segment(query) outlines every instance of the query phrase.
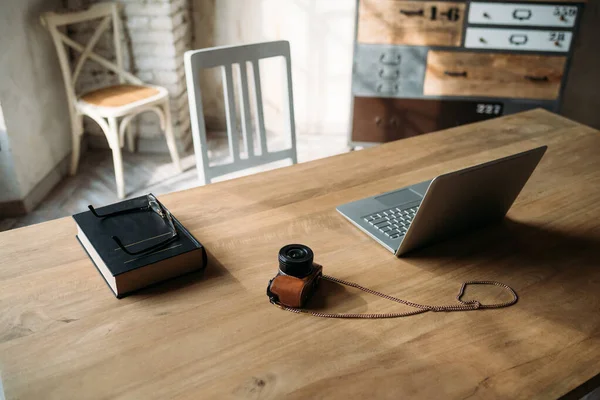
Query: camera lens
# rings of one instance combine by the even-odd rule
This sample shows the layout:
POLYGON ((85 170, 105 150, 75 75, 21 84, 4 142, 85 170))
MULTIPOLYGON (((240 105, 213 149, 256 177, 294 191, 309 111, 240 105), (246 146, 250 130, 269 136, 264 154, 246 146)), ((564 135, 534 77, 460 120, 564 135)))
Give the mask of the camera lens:
POLYGON ((292 249, 287 252, 287 256, 293 259, 297 259, 302 258, 305 254, 306 253, 299 249, 292 249))
POLYGON ((279 254, 279 267, 281 271, 287 275, 289 275, 300 278, 307 276, 311 273, 314 255, 311 249, 305 245, 297 244, 289 244, 280 249, 279 254))

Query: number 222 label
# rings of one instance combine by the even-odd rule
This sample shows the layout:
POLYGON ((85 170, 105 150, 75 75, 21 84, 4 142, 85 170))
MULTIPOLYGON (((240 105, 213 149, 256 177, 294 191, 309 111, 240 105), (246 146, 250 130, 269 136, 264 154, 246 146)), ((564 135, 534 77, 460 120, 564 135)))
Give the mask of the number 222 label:
POLYGON ((493 115, 500 115, 502 111, 502 105, 500 104, 492 104, 478 103, 476 106, 476 113, 478 114, 493 115))

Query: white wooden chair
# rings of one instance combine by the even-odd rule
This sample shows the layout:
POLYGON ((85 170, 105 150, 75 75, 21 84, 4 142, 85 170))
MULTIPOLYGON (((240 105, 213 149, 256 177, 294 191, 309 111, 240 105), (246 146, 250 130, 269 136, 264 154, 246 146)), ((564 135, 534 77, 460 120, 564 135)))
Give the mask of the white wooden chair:
POLYGON ((115 3, 98 3, 84 11, 68 13, 45 12, 41 17, 42 24, 46 26, 50 32, 57 51, 69 105, 73 146, 70 170, 71 176, 76 173, 79 161, 81 136, 83 132, 82 117, 86 115, 98 123, 105 135, 112 151, 116 178, 117 192, 120 199, 125 196, 121 148, 127 135, 129 151, 134 151, 134 137, 128 126, 132 119, 139 114, 148 111, 153 111, 158 115, 172 159, 178 171, 182 171, 172 129, 168 92, 165 88, 146 84, 123 68, 123 58, 121 50, 119 5, 115 3), (119 84, 92 91, 78 96, 75 92, 75 85, 80 75, 84 63, 88 58, 118 75, 119 84), (59 28, 68 25, 96 19, 100 19, 99 24, 85 46, 73 40, 63 33, 59 28), (94 47, 112 22, 116 64, 93 52, 94 47), (72 72, 65 45, 81 53, 72 72))
POLYGON ((275 41, 239 46, 227 46, 189 51, 185 53, 184 58, 194 147, 199 178, 203 183, 208 184, 216 177, 264 164, 289 158, 295 164, 297 160, 292 85, 290 47, 288 41, 275 41), (273 57, 284 57, 286 65, 286 72, 284 82, 287 95, 286 119, 287 131, 291 137, 291 148, 272 152, 268 152, 264 117, 259 60, 273 57), (200 82, 200 70, 221 66, 224 86, 224 95, 229 151, 232 158, 232 163, 211 166, 209 162, 206 129, 203 109, 200 82), (234 95, 234 87, 232 67, 235 63, 239 65, 238 83, 241 91, 239 96, 243 142, 246 149, 247 158, 240 157, 239 141, 240 135, 237 128, 237 116, 234 95), (250 103, 248 76, 246 63, 251 62, 253 74, 255 101, 255 115, 257 119, 258 137, 260 144, 260 155, 255 151, 250 103))

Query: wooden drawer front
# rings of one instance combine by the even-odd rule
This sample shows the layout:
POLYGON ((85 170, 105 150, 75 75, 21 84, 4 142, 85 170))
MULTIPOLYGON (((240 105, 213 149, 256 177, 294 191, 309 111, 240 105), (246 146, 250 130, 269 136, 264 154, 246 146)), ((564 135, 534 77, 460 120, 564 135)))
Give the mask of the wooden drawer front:
POLYGON ((424 1, 370 0, 359 0, 357 40, 360 43, 410 45, 457 46, 461 45, 465 6, 465 2, 424 1))
POLYGON ((363 45, 359 44, 356 48, 352 90, 354 95, 363 96, 394 97, 402 96, 407 97, 422 96, 427 54, 427 48, 419 47, 406 47, 383 45, 363 45))
POLYGON ((516 3, 496 3, 474 2, 469 6, 468 23, 473 24, 508 25, 541 26, 570 28, 574 26, 578 10, 578 6, 550 5, 522 4, 516 3))
POLYGON ((387 142, 447 128, 488 119, 503 115, 503 102, 495 102, 462 101, 450 100, 400 99, 362 97, 354 97, 352 137, 352 142, 387 142))
POLYGON ((465 45, 466 48, 488 49, 494 49, 522 51, 568 52, 569 50, 572 38, 572 32, 566 31, 535 30, 502 29, 487 28, 467 28, 466 32, 465 45))
POLYGON ((542 101, 520 100, 514 100, 510 101, 505 101, 504 104, 503 115, 508 115, 535 109, 538 108, 542 108, 552 112, 558 113, 558 102, 554 101, 542 101))
POLYGON ((429 51, 424 86, 424 95, 447 96, 475 96, 544 99, 554 99, 558 97, 562 77, 567 57, 511 54, 458 52, 440 51, 429 51))
POLYGON ((541 107, 556 112, 556 102, 546 101, 511 100, 499 101, 470 101, 410 99, 386 99, 354 97, 354 113, 352 135, 352 142, 372 142, 381 143, 458 126, 541 107))

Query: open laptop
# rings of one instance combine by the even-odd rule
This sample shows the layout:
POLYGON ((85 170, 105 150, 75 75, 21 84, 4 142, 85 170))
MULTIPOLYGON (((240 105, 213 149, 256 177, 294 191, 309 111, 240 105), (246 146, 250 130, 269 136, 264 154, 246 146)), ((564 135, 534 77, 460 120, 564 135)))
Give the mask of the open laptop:
POLYGON ((401 189, 341 205, 336 209, 351 222, 397 256, 435 241, 503 219, 509 209, 543 156, 548 146, 543 146, 520 153, 438 176, 431 180, 415 184, 401 189))

